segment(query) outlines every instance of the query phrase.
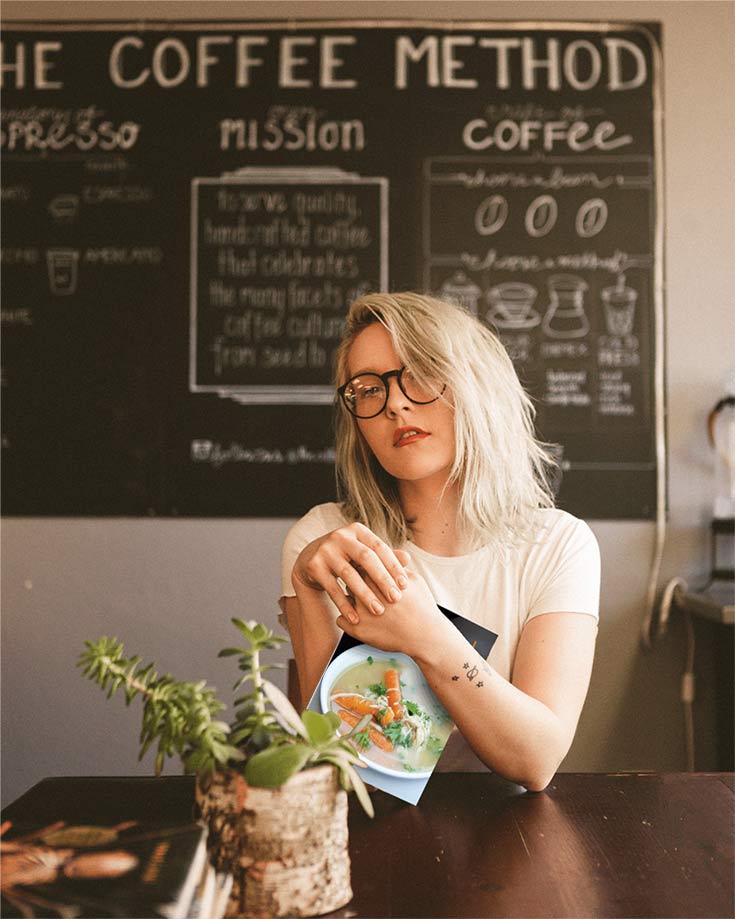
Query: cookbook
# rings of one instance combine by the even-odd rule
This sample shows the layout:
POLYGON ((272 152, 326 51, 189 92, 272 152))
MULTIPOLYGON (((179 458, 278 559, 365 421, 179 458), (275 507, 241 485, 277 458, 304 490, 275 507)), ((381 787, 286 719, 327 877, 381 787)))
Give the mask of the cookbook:
MULTIPOLYGON (((370 723, 351 742, 366 766, 359 773, 365 782, 412 804, 417 803, 440 758, 455 724, 428 685, 419 667, 411 657, 402 653, 383 651, 361 642, 345 633, 340 640, 307 707, 322 714, 332 710, 340 717, 340 732, 346 734, 367 714, 371 715, 370 723)), ((497 638, 495 633, 446 608, 438 607, 483 658, 487 658, 497 638)))

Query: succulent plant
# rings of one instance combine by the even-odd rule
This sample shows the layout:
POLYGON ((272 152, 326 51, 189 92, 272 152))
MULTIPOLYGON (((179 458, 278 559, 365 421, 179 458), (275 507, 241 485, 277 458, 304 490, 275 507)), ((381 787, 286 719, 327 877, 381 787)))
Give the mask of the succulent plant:
POLYGON ((288 639, 277 635, 261 623, 234 618, 232 622, 247 641, 244 647, 228 647, 219 652, 220 657, 237 656, 241 675, 232 688, 236 689, 249 682, 252 690, 235 699, 235 718, 231 725, 215 717, 226 707, 206 681, 176 681, 169 673, 159 677, 152 662, 141 668, 141 656, 125 657, 123 644, 115 638, 102 637, 96 642, 87 641, 78 662, 85 676, 99 685, 110 699, 120 687, 124 687, 127 706, 137 697, 144 699, 139 758, 143 758, 153 743, 158 740, 154 769, 159 776, 167 757, 179 756, 187 773, 209 773, 219 769, 237 769, 252 786, 279 787, 298 771, 326 762, 338 768, 342 786, 348 791, 354 790, 364 810, 372 817, 373 809, 367 790, 355 767, 363 765, 349 741, 363 730, 371 718, 367 714, 347 735, 338 734, 339 718, 333 713, 322 714, 305 709, 300 716, 282 691, 263 676, 263 672, 279 665, 261 663, 261 651, 275 649, 288 639))

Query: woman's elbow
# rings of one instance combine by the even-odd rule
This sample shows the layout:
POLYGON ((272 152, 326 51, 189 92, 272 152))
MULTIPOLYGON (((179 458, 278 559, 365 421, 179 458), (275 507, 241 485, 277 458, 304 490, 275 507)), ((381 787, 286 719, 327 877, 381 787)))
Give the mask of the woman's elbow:
POLYGON ((532 792, 540 792, 546 789, 556 774, 569 748, 569 744, 564 744, 562 749, 552 750, 548 749, 530 758, 520 766, 516 782, 532 792))
POLYGON ((517 782, 531 792, 543 792, 548 786, 556 773, 554 770, 553 772, 549 773, 533 775, 533 777, 517 782))

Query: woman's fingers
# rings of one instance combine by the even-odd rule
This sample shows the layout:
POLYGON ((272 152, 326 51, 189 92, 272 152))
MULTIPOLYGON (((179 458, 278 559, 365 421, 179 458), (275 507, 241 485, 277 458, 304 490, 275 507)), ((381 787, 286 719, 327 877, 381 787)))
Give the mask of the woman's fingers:
POLYGON ((358 545, 348 552, 351 561, 360 569, 370 576, 388 602, 399 599, 401 590, 408 586, 408 581, 402 564, 393 550, 383 541, 362 524, 355 524, 350 528, 358 545))
POLYGON ((402 590, 408 586, 408 579, 401 560, 391 548, 364 525, 356 523, 336 530, 312 544, 310 556, 304 559, 303 570, 297 571, 297 577, 309 586, 325 591, 343 616, 353 623, 359 622, 358 605, 374 615, 382 615, 386 604, 400 599, 402 590))
POLYGON ((344 568, 340 572, 339 576, 344 583, 347 590, 356 603, 360 603, 374 615, 381 615, 385 610, 385 604, 380 597, 378 589, 374 590, 367 584, 365 572, 345 560, 344 568))
POLYGON ((406 568, 411 562, 411 557, 409 553, 403 550, 397 549, 393 551, 398 561, 403 568, 406 568))

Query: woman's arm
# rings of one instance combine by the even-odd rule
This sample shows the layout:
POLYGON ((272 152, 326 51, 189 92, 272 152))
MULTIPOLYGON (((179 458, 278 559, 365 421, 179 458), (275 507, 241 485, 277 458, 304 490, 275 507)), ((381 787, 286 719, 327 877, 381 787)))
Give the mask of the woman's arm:
POLYGON ((545 788, 570 747, 589 683, 597 629, 597 619, 585 614, 550 611, 529 621, 519 639, 511 683, 498 674, 439 611, 422 578, 409 570, 410 585, 399 602, 391 604, 381 618, 363 616, 358 626, 339 618, 336 623, 356 638, 382 649, 407 653, 417 662, 430 686, 476 754, 490 769, 534 791, 545 788))
POLYGON ((301 708, 306 707, 342 634, 342 630, 337 627, 334 612, 329 605, 323 592, 297 587, 297 596, 285 598, 284 606, 298 674, 301 693, 301 708))
POLYGON ((469 644, 452 625, 454 635, 448 632, 442 646, 427 642, 415 658, 430 685, 477 756, 493 770, 533 791, 539 791, 547 786, 571 746, 589 684, 597 629, 597 620, 588 614, 551 612, 536 617, 525 625, 518 644, 511 683, 504 679, 469 644))

